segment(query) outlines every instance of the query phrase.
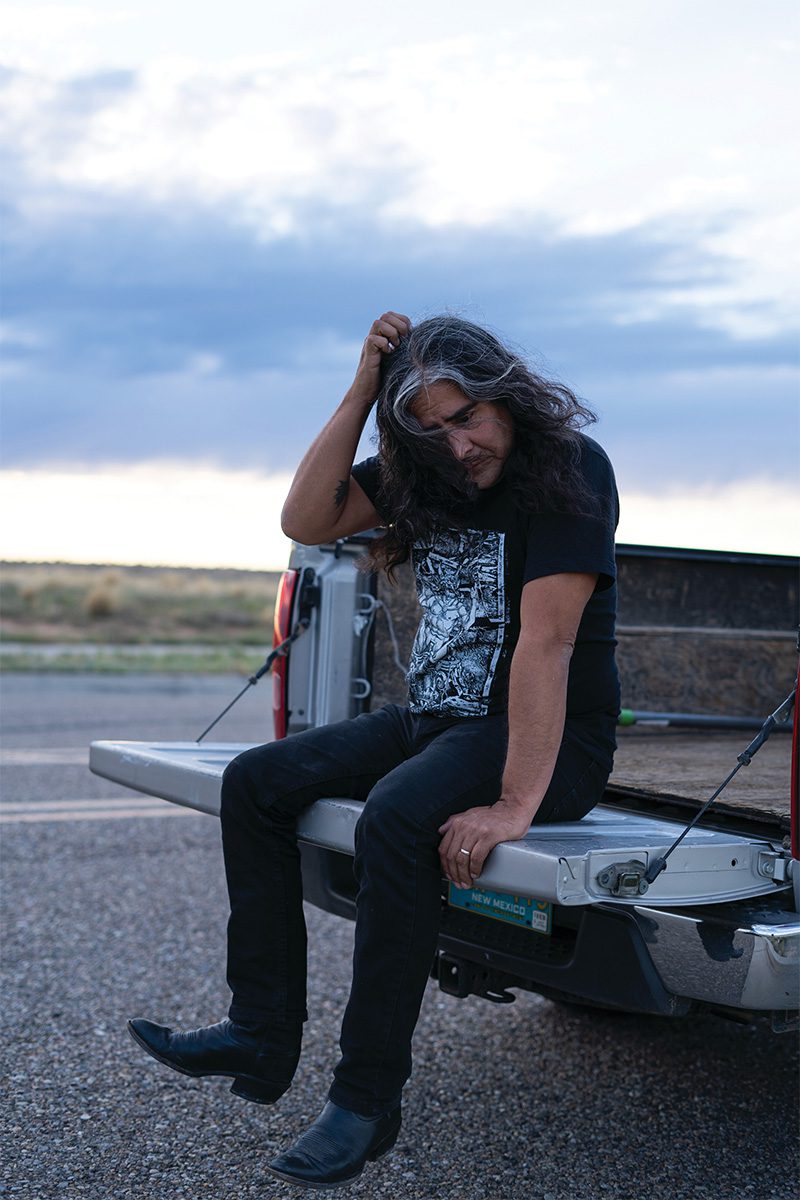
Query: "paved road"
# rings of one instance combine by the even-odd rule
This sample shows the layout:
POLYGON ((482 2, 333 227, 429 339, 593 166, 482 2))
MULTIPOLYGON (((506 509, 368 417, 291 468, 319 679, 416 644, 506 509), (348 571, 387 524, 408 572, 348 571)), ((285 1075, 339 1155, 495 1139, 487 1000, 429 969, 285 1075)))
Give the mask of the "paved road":
MULTIPOLYGON (((123 1030, 132 1014, 192 1026, 224 1016, 227 1000, 223 976, 225 905, 217 823, 93 778, 86 770, 86 747, 91 737, 193 738, 238 687, 234 678, 8 676, 3 687, 3 868, 5 897, 3 1071, 11 1096, 1 1115, 6 1164, 0 1194, 34 1200, 184 1200, 298 1197, 265 1174, 264 1166, 321 1108, 335 1057, 338 1022, 347 991, 352 926, 309 908, 311 996, 305 1055, 294 1088, 274 1109, 232 1099, 223 1080, 191 1081, 168 1071, 142 1054, 123 1030)), ((404 1129, 397 1149, 344 1195, 426 1200, 778 1200, 796 1196, 796 1039, 772 1034, 765 1022, 745 1028, 707 1016, 686 1023, 582 1013, 524 994, 510 1007, 446 997, 429 987, 415 1043, 415 1074, 407 1090, 404 1129)), ((270 696, 262 684, 218 730, 219 739, 261 740, 270 696)))

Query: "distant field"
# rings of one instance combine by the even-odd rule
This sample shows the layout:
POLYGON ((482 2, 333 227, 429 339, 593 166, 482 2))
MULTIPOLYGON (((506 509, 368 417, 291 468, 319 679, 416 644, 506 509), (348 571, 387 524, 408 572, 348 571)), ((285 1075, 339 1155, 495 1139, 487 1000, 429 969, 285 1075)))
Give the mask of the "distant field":
POLYGON ((251 672, 272 640, 272 623, 279 572, 57 564, 5 563, 0 564, 0 631, 3 669, 198 670, 251 672))

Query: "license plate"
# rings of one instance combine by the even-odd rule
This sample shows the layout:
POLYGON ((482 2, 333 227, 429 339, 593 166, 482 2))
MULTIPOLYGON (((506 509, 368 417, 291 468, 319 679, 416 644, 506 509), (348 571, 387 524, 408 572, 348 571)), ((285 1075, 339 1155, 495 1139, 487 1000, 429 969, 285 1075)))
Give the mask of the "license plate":
POLYGON ((503 921, 541 934, 550 935, 552 927, 552 903, 535 899, 477 887, 463 890, 449 884, 448 902, 451 906, 463 909, 490 918, 503 921))

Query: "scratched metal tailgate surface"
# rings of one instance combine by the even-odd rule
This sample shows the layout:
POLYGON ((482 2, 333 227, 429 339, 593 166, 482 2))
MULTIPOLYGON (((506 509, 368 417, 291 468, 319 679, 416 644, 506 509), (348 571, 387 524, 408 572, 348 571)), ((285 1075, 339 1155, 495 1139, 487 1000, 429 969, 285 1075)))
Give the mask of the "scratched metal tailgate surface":
MULTIPOLYGON (((500 844, 490 856, 480 880, 481 886, 567 905, 580 905, 600 900, 623 904, 634 901, 612 897, 596 878, 606 867, 635 859, 647 864, 670 844, 683 826, 675 822, 636 813, 627 813, 600 805, 581 821, 534 827, 525 840, 500 844)), ((91 744, 90 770, 123 785, 213 815, 219 815, 220 778, 228 762, 249 746, 241 744, 154 743, 101 741, 91 744)), ((762 840, 702 828, 693 830, 671 857, 667 868, 647 892, 647 905, 683 905, 723 902, 773 893, 777 885, 757 872, 759 852, 770 847, 762 840)), ((352 855, 355 827, 363 805, 347 799, 322 799, 301 815, 297 829, 302 840, 352 855)))

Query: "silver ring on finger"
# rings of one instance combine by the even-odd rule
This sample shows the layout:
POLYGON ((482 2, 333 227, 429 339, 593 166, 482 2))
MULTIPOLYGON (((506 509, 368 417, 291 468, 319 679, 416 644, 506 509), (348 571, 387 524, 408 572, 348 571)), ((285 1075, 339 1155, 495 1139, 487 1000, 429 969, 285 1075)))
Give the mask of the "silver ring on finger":
POLYGON ((468 850, 464 848, 459 849, 459 853, 464 854, 468 855, 466 856, 471 856, 471 851, 468 850))

